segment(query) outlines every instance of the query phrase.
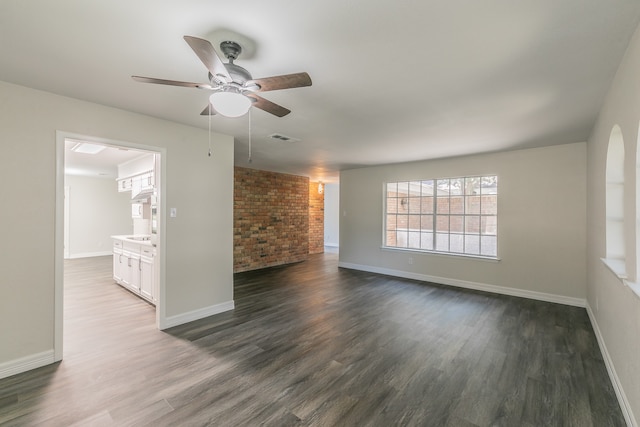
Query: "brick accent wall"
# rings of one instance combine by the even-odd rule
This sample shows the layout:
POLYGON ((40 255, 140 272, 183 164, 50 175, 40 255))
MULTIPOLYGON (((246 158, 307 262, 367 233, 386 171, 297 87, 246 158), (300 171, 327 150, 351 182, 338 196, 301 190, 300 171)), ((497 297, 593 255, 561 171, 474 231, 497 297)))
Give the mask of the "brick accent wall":
POLYGON ((323 193, 318 193, 318 182, 309 182, 309 254, 316 254, 324 252, 324 183, 323 185, 323 193))
POLYGON ((306 260, 309 252, 309 179, 305 177, 251 169, 234 167, 234 272, 240 272, 306 260))

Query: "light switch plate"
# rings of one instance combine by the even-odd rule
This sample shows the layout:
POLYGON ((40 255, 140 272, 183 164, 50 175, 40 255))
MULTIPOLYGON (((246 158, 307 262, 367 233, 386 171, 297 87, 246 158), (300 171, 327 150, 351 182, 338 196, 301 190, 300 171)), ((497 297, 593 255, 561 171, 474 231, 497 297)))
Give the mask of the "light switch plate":
POLYGON ((174 218, 177 217, 177 208, 170 208, 170 217, 174 218))

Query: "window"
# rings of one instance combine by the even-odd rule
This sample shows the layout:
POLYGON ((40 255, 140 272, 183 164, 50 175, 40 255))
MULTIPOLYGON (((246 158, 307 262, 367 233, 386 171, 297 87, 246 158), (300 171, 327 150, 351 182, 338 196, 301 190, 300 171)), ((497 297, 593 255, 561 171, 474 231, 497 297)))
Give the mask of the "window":
POLYGON ((611 131, 607 153, 606 168, 606 254, 607 264, 620 278, 626 278, 625 257, 624 204, 624 189, 625 185, 624 174, 624 159, 625 155, 623 137, 620 127, 616 125, 611 131))
POLYGON ((471 177, 449 178, 415 181, 391 182, 386 184, 385 230, 384 243, 385 247, 490 257, 497 258, 497 175, 471 177))

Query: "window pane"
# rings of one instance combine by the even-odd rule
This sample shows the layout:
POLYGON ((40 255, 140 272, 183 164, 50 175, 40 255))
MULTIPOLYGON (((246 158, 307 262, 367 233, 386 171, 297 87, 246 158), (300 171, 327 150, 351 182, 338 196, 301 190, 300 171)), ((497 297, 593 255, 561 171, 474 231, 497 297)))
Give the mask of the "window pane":
POLYGON ((398 185, 398 197, 408 197, 409 191, 408 192, 409 184, 408 182, 399 182, 398 185))
POLYGON ((397 215, 397 223, 396 225, 397 229, 401 230, 405 230, 408 228, 409 222, 409 216, 407 215, 397 215))
POLYGON ((421 200, 421 211, 422 213, 431 214, 433 213, 434 205, 434 198, 430 196, 426 196, 428 197, 422 197, 421 200))
POLYGON ((460 234, 451 234, 450 237, 450 252, 461 253, 465 252, 464 251, 464 244, 463 240, 464 236, 460 234))
POLYGON ((414 214, 419 214, 421 211, 421 198, 419 197, 412 197, 408 199, 409 201, 409 210, 408 208, 409 213, 414 214))
POLYGON ((420 230, 420 223, 421 217, 418 215, 410 215, 409 218, 409 229, 412 230, 416 230, 416 231, 420 230))
POLYGON ((481 226, 482 224, 481 230, 482 234, 487 235, 497 235, 497 216, 483 216, 481 220, 481 226))
POLYGON ((404 197, 400 197, 402 198, 398 198, 398 203, 397 208, 399 213, 408 213, 408 198, 404 197))
POLYGON ((480 195, 480 178, 478 177, 467 177, 465 180, 465 194, 468 196, 480 195))
POLYGON ((386 234, 386 245, 389 246, 395 247, 396 245, 396 232, 394 231, 387 231, 386 234))
POLYGON ((466 216, 465 219, 465 233, 470 234, 479 234, 480 232, 480 217, 478 216, 466 216))
POLYGON ((399 199, 395 198, 387 198, 387 213, 396 213, 398 212, 397 208, 399 199))
POLYGON ((409 242, 408 247, 410 248, 414 248, 419 249, 420 247, 420 232, 409 232, 409 242))
POLYGON ((440 214, 448 214, 449 212, 449 198, 447 197, 437 197, 436 203, 437 205, 437 213, 440 214))
POLYGON ((450 179, 450 194, 453 195, 460 195, 464 194, 464 178, 458 178, 454 179, 450 179))
POLYGON ((424 231, 432 231, 433 229, 433 215, 422 215, 421 218, 421 229, 424 231))
POLYGON ((397 183, 393 182, 395 183, 387 183, 386 187, 387 189, 387 197, 395 197, 397 194, 397 183))
POLYGON ((463 233, 464 231, 464 216, 451 216, 450 219, 450 232, 463 233))
POLYGON ((497 195, 486 195, 481 197, 481 214, 488 214, 497 215, 497 195))
POLYGON ((429 250, 433 250, 433 233, 423 233, 425 232, 421 233, 421 249, 429 250))
POLYGON ((389 230, 395 230, 396 226, 397 226, 396 215, 391 214, 386 216, 386 229, 389 230))
POLYGON ((481 236, 481 254, 489 256, 497 256, 497 237, 493 236, 481 236))
POLYGON ((422 196, 433 196, 433 192, 434 182, 433 180, 428 180, 426 181, 422 181, 422 196))
POLYGON ((448 196, 449 194, 449 179, 439 179, 436 181, 437 191, 437 196, 448 196))
POLYGON ((479 254, 479 244, 480 246, 479 236, 467 235, 465 235, 465 250, 464 252, 468 254, 479 254))
POLYGON ((449 230, 449 217, 447 216, 436 216, 436 231, 441 232, 448 232, 449 230))
POLYGON ((409 182, 409 197, 420 197, 421 195, 421 181, 413 181, 409 182))
POLYGON ((436 236, 436 250, 441 251, 448 251, 449 249, 449 234, 445 234, 437 233, 436 236))
POLYGON ((464 208, 465 210, 464 203, 464 197, 460 196, 452 196, 449 201, 450 213, 453 214, 464 214, 464 208))
POLYGON ((402 247, 406 248, 408 243, 408 232, 404 231, 397 231, 396 234, 396 247, 402 247))
POLYGON ((465 212, 467 215, 472 214, 480 214, 480 196, 467 196, 466 199, 466 210, 465 212))
POLYGON ((481 193, 484 194, 497 194, 497 176, 486 176, 481 178, 481 193))

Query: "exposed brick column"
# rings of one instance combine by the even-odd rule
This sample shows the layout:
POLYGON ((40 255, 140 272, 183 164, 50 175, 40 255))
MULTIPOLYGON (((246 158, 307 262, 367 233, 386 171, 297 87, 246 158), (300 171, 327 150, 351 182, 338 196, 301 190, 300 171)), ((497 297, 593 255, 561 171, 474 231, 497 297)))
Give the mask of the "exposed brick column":
POLYGON ((309 182, 309 254, 324 253, 324 183, 322 193, 317 192, 319 183, 315 182, 309 182))
POLYGON ((237 167, 234 170, 234 272, 246 271, 306 260, 309 252, 309 179, 305 177, 237 167))

